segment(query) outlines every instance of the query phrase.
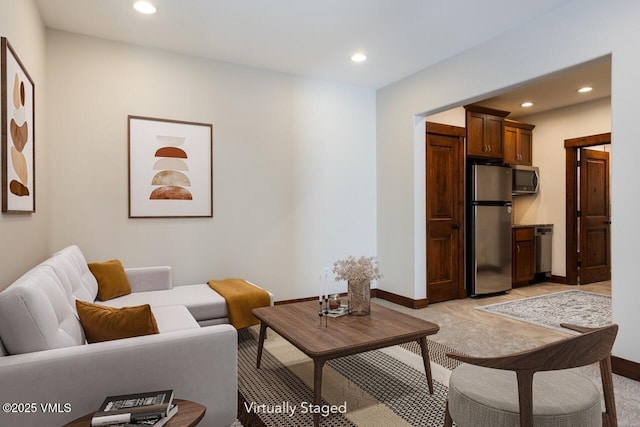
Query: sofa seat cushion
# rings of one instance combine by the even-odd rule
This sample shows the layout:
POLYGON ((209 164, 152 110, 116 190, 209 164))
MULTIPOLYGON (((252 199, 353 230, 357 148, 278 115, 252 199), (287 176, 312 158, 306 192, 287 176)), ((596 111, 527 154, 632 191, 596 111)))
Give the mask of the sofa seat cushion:
POLYGON ((161 306, 151 307, 156 320, 159 332, 164 333, 195 328, 199 328, 200 326, 185 306, 179 305, 174 305, 170 306, 161 306))
POLYGON ((118 307, 146 304, 150 304, 152 308, 163 306, 176 305, 185 305, 197 322, 213 319, 228 317, 226 303, 223 297, 214 291, 206 284, 197 284, 193 285, 176 286, 169 290, 152 291, 142 292, 136 292, 99 303, 107 306, 118 307))

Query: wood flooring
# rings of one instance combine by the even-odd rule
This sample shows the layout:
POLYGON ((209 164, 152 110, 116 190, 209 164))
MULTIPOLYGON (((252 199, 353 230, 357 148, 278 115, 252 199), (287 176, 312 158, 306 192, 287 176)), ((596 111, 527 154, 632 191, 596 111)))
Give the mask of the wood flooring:
POLYGON ((440 333, 429 338, 472 355, 490 353, 496 355, 522 350, 567 337, 567 334, 524 322, 474 309, 475 307, 568 290, 578 290, 611 295, 611 286, 609 281, 585 285, 565 285, 546 282, 513 289, 506 294, 491 297, 469 298, 430 304, 424 309, 410 309, 385 301, 376 299, 377 302, 438 324, 441 328, 440 333))

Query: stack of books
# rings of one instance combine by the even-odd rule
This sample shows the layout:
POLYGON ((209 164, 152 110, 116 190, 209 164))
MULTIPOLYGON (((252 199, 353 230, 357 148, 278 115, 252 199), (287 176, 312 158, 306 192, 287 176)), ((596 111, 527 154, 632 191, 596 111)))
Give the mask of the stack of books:
POLYGON ((342 316, 349 313, 350 311, 348 305, 341 305, 341 306, 335 309, 329 310, 327 314, 328 317, 333 317, 333 318, 342 316))
POLYGON ((113 396, 108 396, 91 419, 91 427, 100 426, 120 427, 139 426, 148 426, 161 427, 178 412, 178 406, 173 403, 173 390, 159 391, 113 396))

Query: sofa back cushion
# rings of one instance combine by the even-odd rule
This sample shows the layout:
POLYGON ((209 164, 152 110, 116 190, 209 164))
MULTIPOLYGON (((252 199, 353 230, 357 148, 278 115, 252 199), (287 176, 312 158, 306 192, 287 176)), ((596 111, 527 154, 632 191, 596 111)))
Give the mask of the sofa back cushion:
POLYGON ((13 354, 25 353, 84 344, 85 338, 81 325, 64 291, 64 287, 51 265, 40 264, 28 272, 7 288, 0 293, 0 338, 8 353, 13 354))
POLYGON ((95 278, 89 269, 86 260, 80 250, 75 244, 61 250, 45 261, 41 265, 49 266, 59 278, 70 305, 75 311, 75 300, 93 302, 98 294, 98 285, 95 278))

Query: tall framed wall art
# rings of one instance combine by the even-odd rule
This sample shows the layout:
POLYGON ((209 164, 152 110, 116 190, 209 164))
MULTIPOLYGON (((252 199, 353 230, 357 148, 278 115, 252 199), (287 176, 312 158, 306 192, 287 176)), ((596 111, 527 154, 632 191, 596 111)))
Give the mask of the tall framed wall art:
POLYGON ((32 79, 13 48, 6 38, 2 37, 1 42, 0 66, 1 72, 1 144, 2 213, 35 213, 35 87, 32 79))
POLYGON ((212 154, 212 124, 199 123, 128 115, 129 173, 129 218, 176 217, 213 217, 212 189, 213 185, 212 154))

